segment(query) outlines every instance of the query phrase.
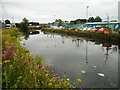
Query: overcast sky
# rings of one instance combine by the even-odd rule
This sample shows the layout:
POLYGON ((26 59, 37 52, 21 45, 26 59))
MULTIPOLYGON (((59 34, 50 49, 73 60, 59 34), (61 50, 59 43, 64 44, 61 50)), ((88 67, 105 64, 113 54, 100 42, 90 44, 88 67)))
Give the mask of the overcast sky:
POLYGON ((2 18, 11 20, 11 21, 13 20, 13 22, 21 22, 22 18, 26 17, 30 21, 36 21, 42 23, 44 23, 53 22, 55 17, 57 19, 59 18, 63 20, 68 20, 66 21, 74 20, 79 18, 84 19, 86 18, 86 6, 89 6, 88 11, 89 17, 92 16, 94 17, 99 16, 104 20, 106 20, 107 16, 106 15, 107 12, 111 20, 112 19, 116 19, 117 21, 118 13, 118 1, 120 1, 120 0, 18 0, 20 1, 14 0, 1 0, 0 4, 1 2, 0 8, 1 6, 0 13, 0 20, 2 20, 2 18), (13 19, 12 18, 13 16, 13 19))

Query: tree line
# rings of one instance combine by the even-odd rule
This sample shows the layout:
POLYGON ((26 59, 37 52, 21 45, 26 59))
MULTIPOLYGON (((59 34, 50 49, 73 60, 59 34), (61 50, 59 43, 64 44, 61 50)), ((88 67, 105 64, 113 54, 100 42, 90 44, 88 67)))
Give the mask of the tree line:
MULTIPOLYGON (((98 16, 94 17, 96 18, 92 17, 88 17, 90 18, 88 20, 84 19, 78 19, 69 21, 71 22, 60 20, 62 19, 56 19, 55 22, 52 23, 52 25, 57 24, 58 27, 61 26, 65 25, 66 23, 70 25, 75 24, 83 24, 87 22, 102 22, 102 19, 98 16)), ((16 27, 18 27, 22 30, 21 31, 25 32, 29 32, 28 31, 29 20, 25 18, 24 17, 20 23, 16 23, 16 27)), ((6 19, 8 20, 5 20, 6 25, 7 24, 11 24, 10 20, 6 19)), ((48 24, 49 24, 49 23, 48 22, 48 24)))

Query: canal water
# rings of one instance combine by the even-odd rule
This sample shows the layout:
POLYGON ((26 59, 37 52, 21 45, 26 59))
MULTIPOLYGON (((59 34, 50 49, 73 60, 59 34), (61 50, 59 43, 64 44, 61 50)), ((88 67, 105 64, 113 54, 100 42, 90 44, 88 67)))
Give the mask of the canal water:
POLYGON ((43 57, 46 63, 50 66, 53 71, 54 72, 61 77, 63 77, 64 72, 67 76, 67 79, 71 81, 70 82, 74 83, 77 80, 81 79, 81 83, 77 83, 77 87, 80 88, 117 88, 118 86, 118 58, 119 50, 117 45, 112 45, 108 43, 102 43, 90 41, 86 39, 70 36, 61 35, 57 34, 52 34, 39 31, 41 32, 39 34, 29 35, 29 37, 27 40, 23 38, 21 42, 22 46, 24 43, 24 47, 30 51, 32 55, 37 56, 35 55, 41 56, 43 57))

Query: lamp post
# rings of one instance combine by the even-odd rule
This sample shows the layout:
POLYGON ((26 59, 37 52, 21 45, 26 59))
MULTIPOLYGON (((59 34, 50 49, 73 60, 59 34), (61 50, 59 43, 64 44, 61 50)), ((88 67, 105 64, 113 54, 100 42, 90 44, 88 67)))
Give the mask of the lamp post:
POLYGON ((86 6, 86 24, 88 21, 88 10, 89 6, 86 6))

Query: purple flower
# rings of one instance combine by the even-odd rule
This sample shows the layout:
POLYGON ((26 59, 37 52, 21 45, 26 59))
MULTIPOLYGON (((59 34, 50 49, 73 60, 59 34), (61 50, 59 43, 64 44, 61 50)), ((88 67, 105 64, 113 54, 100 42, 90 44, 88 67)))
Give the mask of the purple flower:
POLYGON ((14 57, 14 48, 15 47, 11 46, 10 47, 6 49, 3 53, 2 59, 4 60, 13 59, 14 57))
POLYGON ((17 59, 20 61, 23 59, 21 56, 17 59))

